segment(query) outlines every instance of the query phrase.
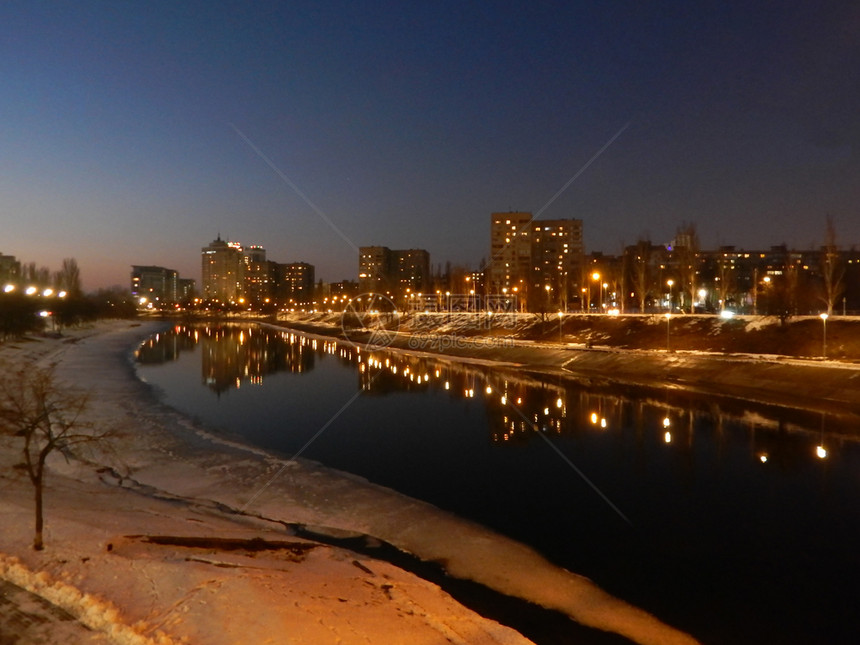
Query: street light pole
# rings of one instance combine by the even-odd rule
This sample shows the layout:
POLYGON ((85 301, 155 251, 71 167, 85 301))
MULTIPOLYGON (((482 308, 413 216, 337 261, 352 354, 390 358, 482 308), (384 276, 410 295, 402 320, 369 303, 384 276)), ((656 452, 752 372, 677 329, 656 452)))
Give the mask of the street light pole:
POLYGON ((667 324, 667 332, 666 349, 667 353, 671 353, 670 342, 670 326, 671 312, 666 312, 665 316, 667 324))
MULTIPOLYGON (((599 299, 597 304, 599 311, 602 307, 602 283, 599 283, 598 286, 599 299)), ((601 277, 600 273, 594 272, 591 277, 593 281, 599 282, 601 277)), ((589 301, 590 299, 590 289, 589 291, 589 301)), ((590 301, 589 303, 589 309, 590 307, 590 301)))
POLYGON ((822 355, 825 360, 826 358, 826 321, 828 317, 828 313, 823 313, 819 315, 822 320, 823 325, 822 348, 822 355))

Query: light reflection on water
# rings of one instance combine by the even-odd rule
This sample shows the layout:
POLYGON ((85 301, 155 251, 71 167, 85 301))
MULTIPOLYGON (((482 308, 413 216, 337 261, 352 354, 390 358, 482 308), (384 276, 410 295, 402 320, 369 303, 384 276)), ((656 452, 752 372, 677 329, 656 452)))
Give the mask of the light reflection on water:
POLYGON ((567 380, 359 348, 345 344, 251 326, 179 327, 144 344, 138 352, 141 373, 164 391, 168 403, 212 426, 273 451, 292 455, 360 390, 361 394, 314 442, 304 456, 360 475, 475 520, 532 545, 563 566, 593 578, 606 589, 711 642, 840 642, 859 628, 838 581, 860 573, 854 542, 860 533, 857 503, 860 450, 854 436, 835 420, 797 411, 692 396, 680 390, 594 387, 567 380), (633 524, 628 526, 565 460, 586 476, 633 524), (542 433, 564 456, 557 455, 536 433, 542 433))

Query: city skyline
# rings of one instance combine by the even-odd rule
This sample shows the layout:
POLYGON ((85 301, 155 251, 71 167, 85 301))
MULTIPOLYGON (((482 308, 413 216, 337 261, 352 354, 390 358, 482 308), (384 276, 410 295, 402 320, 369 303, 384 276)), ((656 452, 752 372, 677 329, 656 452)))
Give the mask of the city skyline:
POLYGON ((485 221, 490 212, 528 211, 543 219, 582 219, 585 250, 616 254, 643 235, 666 244, 684 222, 697 225, 703 249, 728 244, 753 250, 780 244, 807 250, 824 242, 826 217, 832 217, 841 246, 860 244, 858 144, 860 140, 860 8, 843 1, 816 8, 798 1, 750 8, 712 3, 618 3, 608 7, 551 3, 539 6, 442 3, 412 8, 384 2, 360 7, 340 2, 243 5, 224 2, 122 6, 85 1, 76 5, 12 3, 0 8, 0 48, 8 69, 2 124, 0 191, 4 225, 0 251, 56 269, 64 257, 77 258, 86 290, 127 284, 131 263, 167 266, 199 281, 199 243, 216 235, 265 245, 272 255, 313 263, 324 282, 354 277, 358 247, 427 248, 435 264, 476 265, 490 254, 485 221))

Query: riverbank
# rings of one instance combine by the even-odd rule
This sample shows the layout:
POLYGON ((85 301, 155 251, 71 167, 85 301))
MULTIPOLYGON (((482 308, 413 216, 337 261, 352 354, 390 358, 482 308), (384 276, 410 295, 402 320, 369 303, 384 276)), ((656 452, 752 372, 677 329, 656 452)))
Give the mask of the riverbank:
POLYGON ((281 640, 297 643, 403 642, 528 643, 521 635, 463 607, 438 587, 387 562, 296 534, 293 526, 314 527, 315 533, 381 540, 427 561, 443 563, 449 573, 563 613, 583 624, 625 635, 637 643, 690 643, 696 641, 602 591, 589 580, 555 567, 529 548, 398 493, 312 463, 281 459, 215 438, 160 403, 148 386, 136 380, 127 358, 129 348, 157 329, 160 323, 115 322, 61 338, 43 338, 1 347, 0 358, 56 365, 58 379, 89 391, 95 403, 87 413, 87 421, 116 430, 113 441, 67 462, 58 456, 48 464, 46 551, 29 550, 32 512, 30 486, 11 471, 18 457, 13 439, 2 438, 1 576, 63 606, 113 642, 161 643, 188 642, 213 644, 281 640))
POLYGON ((802 319, 783 327, 777 319, 762 317, 724 321, 712 316, 675 316, 668 352, 665 317, 568 316, 562 323, 541 320, 536 316, 515 316, 506 324, 465 314, 416 314, 395 320, 367 321, 367 328, 342 328, 340 315, 282 315, 276 325, 328 337, 344 338, 361 346, 379 346, 458 359, 509 365, 524 371, 555 374, 591 383, 616 383, 656 388, 681 388, 694 392, 837 415, 849 422, 860 420, 860 319, 843 318, 830 324, 832 352, 841 359, 814 357, 814 351, 821 351, 821 319, 802 319))

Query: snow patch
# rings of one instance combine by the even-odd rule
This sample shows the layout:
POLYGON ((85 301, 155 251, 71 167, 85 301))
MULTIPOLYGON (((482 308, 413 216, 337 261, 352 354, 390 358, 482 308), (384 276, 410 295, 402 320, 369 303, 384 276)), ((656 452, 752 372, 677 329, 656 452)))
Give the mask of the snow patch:
MULTIPOLYGON (((120 611, 110 602, 83 592, 71 585, 54 579, 45 571, 35 572, 26 567, 15 557, 0 553, 0 578, 32 593, 65 610, 83 624, 93 630, 105 634, 115 645, 178 645, 184 641, 177 641, 159 631, 152 639, 142 634, 137 629, 122 622, 120 611)), ((139 624, 135 627, 146 629, 146 624, 139 624)))

